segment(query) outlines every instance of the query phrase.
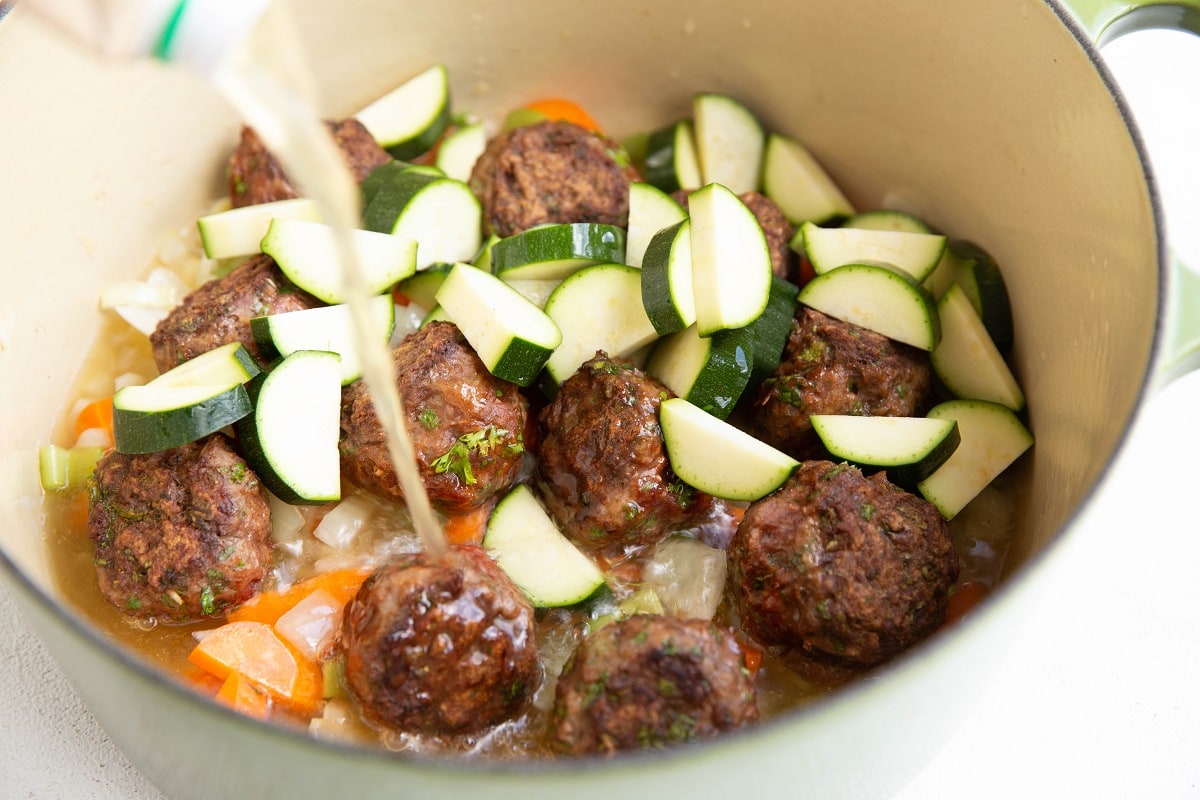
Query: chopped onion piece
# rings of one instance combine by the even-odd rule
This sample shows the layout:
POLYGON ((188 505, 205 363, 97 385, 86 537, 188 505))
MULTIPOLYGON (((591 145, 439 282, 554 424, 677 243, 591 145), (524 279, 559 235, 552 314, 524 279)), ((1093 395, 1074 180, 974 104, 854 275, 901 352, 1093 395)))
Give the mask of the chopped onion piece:
POLYGON ((95 447, 109 448, 113 446, 113 440, 109 430, 102 428, 87 428, 80 432, 73 446, 74 448, 95 447))
POLYGON ((188 292, 188 285, 171 270, 162 267, 151 270, 145 281, 121 281, 110 284, 102 289, 100 296, 100 308, 113 310, 136 329, 147 335, 151 334, 157 325, 182 299, 188 292))
POLYGON ((331 593, 324 589, 316 589, 279 618, 275 625, 275 631, 308 659, 316 661, 333 639, 341 625, 343 607, 331 593))
POLYGON ((395 305, 395 323, 392 335, 388 346, 393 348, 408 335, 419 330, 428 311, 415 303, 411 303, 407 305, 395 305))
POLYGON ((659 546, 644 572, 646 583, 654 589, 666 613, 681 618, 712 619, 723 595, 727 566, 725 553, 693 539, 677 537, 668 540, 659 546))
POLYGON ((304 524, 305 520, 303 513, 296 507, 286 503, 273 494, 269 494, 269 501, 272 523, 272 536, 275 543, 281 545, 297 539, 304 524))
POLYGON ((329 546, 339 549, 345 549, 351 545, 366 521, 374 512, 372 504, 361 496, 352 496, 342 501, 326 514, 313 532, 314 537, 329 546))
POLYGON ((127 386, 136 385, 144 385, 147 381, 147 377, 135 372, 128 372, 118 375, 114 380, 114 391, 117 391, 127 386))

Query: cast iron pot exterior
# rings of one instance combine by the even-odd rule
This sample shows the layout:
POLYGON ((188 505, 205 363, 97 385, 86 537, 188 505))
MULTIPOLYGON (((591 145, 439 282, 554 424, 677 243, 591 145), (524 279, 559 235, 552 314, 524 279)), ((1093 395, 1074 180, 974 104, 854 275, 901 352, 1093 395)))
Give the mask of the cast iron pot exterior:
MULTIPOLYGON (((148 64, 99 64, 75 53, 18 9, 0 27, 0 171, 0 267, 11 290, 0 296, 0 404, 5 420, 0 436, 0 560, 41 635, 90 708, 137 766, 171 798, 452 797, 529 798, 643 796, 878 796, 902 787, 954 730, 1061 557, 1061 542, 1101 481, 1137 411, 1156 364, 1169 274, 1152 183, 1126 113, 1080 24, 1052 3, 848 0, 837 3, 616 2, 344 2, 331 14, 326 3, 291 2, 317 66, 326 115, 344 117, 432 62, 449 65, 456 107, 492 118, 538 95, 570 95, 621 136, 684 116, 696 90, 728 91, 759 112, 768 128, 797 136, 810 147, 859 208, 899 205, 991 250, 1005 270, 1016 313, 1015 369, 1027 393, 1036 445, 1017 474, 1020 538, 1008 581, 970 617, 866 680, 797 713, 706 745, 608 761, 503 764, 424 761, 328 744, 246 719, 193 695, 104 641, 55 599, 46 572, 35 447, 50 440, 73 375, 97 326, 95 299, 106 281, 139 275, 162 232, 187 224, 222 190, 222 168, 239 124, 227 105, 194 77, 148 64)), ((1080 2, 1082 18, 1093 35, 1105 23, 1107 4, 1080 2)))

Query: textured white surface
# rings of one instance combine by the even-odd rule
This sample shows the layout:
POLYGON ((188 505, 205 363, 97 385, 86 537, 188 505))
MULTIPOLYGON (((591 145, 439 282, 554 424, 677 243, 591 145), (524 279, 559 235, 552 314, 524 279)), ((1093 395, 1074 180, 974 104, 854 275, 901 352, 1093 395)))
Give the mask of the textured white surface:
MULTIPOLYGON (((905 800, 936 798, 1088 797, 1099 798, 1200 796, 1200 580, 1200 535, 1193 515, 1179 512, 1200 486, 1200 417, 1193 413, 1200 400, 1200 375, 1191 375, 1152 398, 1135 435, 1088 520, 1087 533, 1073 541, 1072 566, 1061 575, 1059 588, 1046 594, 1044 613, 1030 623, 974 712, 950 744, 901 795, 905 800)), ((15 609, 9 593, 0 584, 0 683, 7 699, 0 707, 0 800, 161 800, 162 796, 132 768, 83 707, 15 609)), ((1182 256, 1200 266, 1200 153, 1200 43, 1165 34, 1144 34, 1114 43, 1106 54, 1131 101, 1153 153, 1173 237, 1182 256)))

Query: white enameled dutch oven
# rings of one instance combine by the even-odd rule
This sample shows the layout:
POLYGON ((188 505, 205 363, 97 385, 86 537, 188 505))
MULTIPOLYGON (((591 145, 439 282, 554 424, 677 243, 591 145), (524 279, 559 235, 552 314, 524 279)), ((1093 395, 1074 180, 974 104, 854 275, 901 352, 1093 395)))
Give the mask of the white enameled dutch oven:
POLYGON ((96 330, 98 289, 113 278, 137 277, 162 232, 194 217, 222 192, 223 167, 239 122, 221 98, 191 75, 147 63, 96 63, 47 31, 19 6, 0 23, 0 265, 6 289, 0 296, 0 536, 4 577, 84 700, 132 761, 171 798, 436 797, 540 798, 880 796, 901 787, 948 737, 1061 561, 1062 540, 1089 534, 1077 524, 1153 384, 1189 366, 1174 298, 1196 303, 1169 264, 1158 206, 1140 143, 1093 46, 1100 33, 1144 24, 1198 29, 1199 7, 1074 0, 1074 13, 1053 0, 766 2, 612 0, 606 3, 443 0, 433 3, 293 1, 321 85, 324 114, 343 117, 431 63, 448 64, 457 105, 494 118, 534 96, 568 94, 622 136, 684 115, 696 90, 727 91, 758 111, 768 128, 801 138, 861 209, 899 204, 958 236, 985 244, 1004 268, 1016 316, 1015 370, 1025 389, 1036 445, 1018 466, 1019 532, 1005 584, 967 618, 863 681, 803 710, 703 746, 597 763, 503 764, 417 760, 323 743, 246 719, 199 698, 112 646, 62 603, 48 576, 35 465, 37 445, 49 441, 75 372, 96 330))

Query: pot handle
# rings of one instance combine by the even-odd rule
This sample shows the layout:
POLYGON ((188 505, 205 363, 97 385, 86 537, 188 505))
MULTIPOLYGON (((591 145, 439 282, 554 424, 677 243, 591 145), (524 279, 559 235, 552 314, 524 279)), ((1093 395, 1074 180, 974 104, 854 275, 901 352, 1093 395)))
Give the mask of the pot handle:
POLYGON ((1061 0, 1098 45, 1102 45, 1114 38, 1133 31, 1157 28, 1181 30, 1200 35, 1200 0, 1061 0))
MULTIPOLYGON (((1095 42, 1101 46, 1125 34, 1148 29, 1169 29, 1200 35, 1200 0, 1061 0, 1095 42)), ((1200 273, 1184 265, 1177 256, 1171 255, 1166 289, 1167 305, 1165 312, 1161 351, 1152 374, 1153 385, 1160 387, 1189 372, 1200 370, 1200 273)))

